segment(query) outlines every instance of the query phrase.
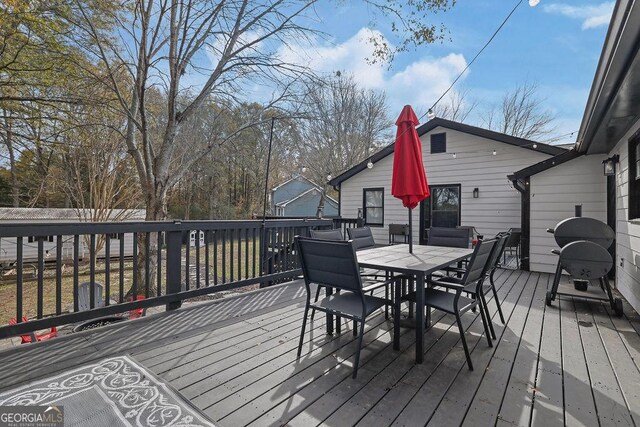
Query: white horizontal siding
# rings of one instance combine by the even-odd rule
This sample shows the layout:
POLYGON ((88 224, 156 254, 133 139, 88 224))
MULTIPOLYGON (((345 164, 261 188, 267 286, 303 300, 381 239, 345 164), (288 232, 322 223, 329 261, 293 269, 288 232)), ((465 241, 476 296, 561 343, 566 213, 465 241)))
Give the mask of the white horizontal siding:
MULTIPOLYGON (((429 185, 461 184, 462 197, 461 202, 461 225, 474 225, 481 234, 492 235, 512 227, 520 227, 521 213, 521 195, 509 182, 506 176, 551 156, 545 154, 465 133, 439 127, 421 137, 424 163, 429 185), (447 132, 447 153, 430 155, 430 134, 447 132), (479 187, 479 199, 472 198, 472 190, 479 187), (457 158, 451 157, 455 151, 457 158), (496 156, 491 155, 496 150, 496 156)), ((391 181, 393 162, 393 153, 375 164, 372 169, 367 169, 341 183, 341 216, 352 218, 357 216, 358 208, 362 208, 363 188, 384 187, 385 193, 384 227, 371 228, 378 243, 386 242, 388 238, 388 223, 408 223, 408 213, 400 201, 391 195, 391 181)), ((413 229, 414 243, 419 241, 419 207, 412 211, 414 225, 413 229)))
MULTIPOLYGON (((0 263, 13 263, 17 261, 17 238, 13 237, 0 238, 0 263)), ((23 238, 23 262, 34 263, 38 261, 38 241, 28 242, 27 238, 23 238)), ((55 260, 57 255, 56 249, 57 244, 54 238, 54 242, 43 241, 43 250, 45 254, 45 261, 55 260)), ((73 236, 62 236, 63 240, 63 248, 61 256, 64 259, 69 259, 73 257, 73 236)), ((133 233, 124 233, 124 239, 125 245, 124 256, 129 256, 133 254, 133 233)), ((110 257, 118 257, 120 254, 120 240, 113 237, 110 241, 110 257)), ((89 255, 89 249, 85 241, 85 236, 81 236, 79 242, 79 255, 81 258, 89 255)), ((97 258, 104 257, 105 253, 104 244, 102 249, 96 253, 97 258)))
POLYGON ((576 204, 582 205, 582 213, 584 217, 591 217, 606 222, 606 179, 603 175, 602 168, 602 160, 607 156, 599 155, 580 157, 530 177, 531 206, 530 219, 530 267, 531 271, 552 272, 556 270, 557 256, 551 254, 551 250, 557 248, 553 235, 546 232, 547 228, 553 228, 559 222, 566 218, 574 216, 576 204))
POLYGON ((628 196, 628 182, 629 178, 628 167, 628 140, 640 127, 640 121, 637 121, 609 154, 609 156, 616 154, 620 155, 620 161, 617 166, 616 181, 616 286, 635 310, 640 310, 640 220, 628 221, 628 207, 629 203, 628 196))

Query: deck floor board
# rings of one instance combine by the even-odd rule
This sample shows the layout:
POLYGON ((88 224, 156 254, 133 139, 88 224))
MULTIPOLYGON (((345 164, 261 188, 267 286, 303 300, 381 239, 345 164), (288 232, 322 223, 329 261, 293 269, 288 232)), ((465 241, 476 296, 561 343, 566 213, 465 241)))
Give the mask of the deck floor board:
POLYGON ((425 363, 415 365, 415 330, 401 328, 400 351, 392 350, 392 323, 377 312, 367 321, 358 378, 353 381, 351 372, 356 343, 349 323, 344 323, 340 334, 326 335, 324 315, 316 316, 305 335, 302 358, 295 360, 306 292, 300 281, 170 312, 48 342, 0 351, 0 391, 112 355, 127 354, 171 385, 220 426, 267 425, 313 426, 468 425, 509 425, 549 427, 559 425, 637 425, 640 421, 640 316, 625 302, 625 317, 616 317, 606 304, 561 296, 549 307, 543 301, 551 275, 504 268, 495 280, 507 324, 500 323, 494 300, 488 304, 498 339, 489 348, 478 314, 466 313, 463 320, 475 370, 468 370, 453 316, 434 312, 432 327, 425 332, 425 363))

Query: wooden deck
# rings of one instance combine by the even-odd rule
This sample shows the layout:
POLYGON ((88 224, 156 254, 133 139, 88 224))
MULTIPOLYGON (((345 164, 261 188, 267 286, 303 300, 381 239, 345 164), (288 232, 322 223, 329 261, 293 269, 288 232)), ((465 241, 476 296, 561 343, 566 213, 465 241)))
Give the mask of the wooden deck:
POLYGON ((327 426, 506 425, 640 425, 640 318, 627 304, 625 318, 614 317, 607 305, 563 297, 547 308, 544 297, 551 275, 501 269, 497 281, 507 325, 499 324, 493 301, 489 301, 499 339, 491 349, 483 338, 480 318, 471 314, 464 315, 475 371, 468 371, 453 317, 435 313, 434 326, 425 333, 425 364, 414 364, 414 330, 402 329, 401 352, 392 351, 391 325, 381 314, 368 321, 358 379, 350 377, 355 344, 350 328, 344 327, 341 335, 326 336, 323 316, 317 316, 306 336, 303 357, 297 363, 295 355, 302 314, 304 289, 298 281, 243 296, 152 316, 103 329, 99 332, 77 334, 45 343, 0 352, 0 390, 106 356, 127 353, 176 388, 220 426, 260 425, 327 426))

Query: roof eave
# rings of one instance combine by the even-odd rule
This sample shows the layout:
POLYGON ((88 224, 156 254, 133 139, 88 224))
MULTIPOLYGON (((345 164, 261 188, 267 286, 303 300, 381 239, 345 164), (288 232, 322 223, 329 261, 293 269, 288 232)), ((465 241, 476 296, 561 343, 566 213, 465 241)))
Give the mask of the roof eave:
MULTIPOLYGON (((538 152, 554 156, 568 151, 563 148, 512 136, 506 134, 436 117, 419 126, 417 129, 418 135, 421 136, 440 126, 452 130, 458 131, 501 142, 538 152), (533 148, 534 142, 538 148, 533 148)), ((328 181, 328 184, 336 188, 344 181, 366 169, 369 161, 374 164, 393 153, 395 143, 392 143, 377 152, 373 155, 328 181)))

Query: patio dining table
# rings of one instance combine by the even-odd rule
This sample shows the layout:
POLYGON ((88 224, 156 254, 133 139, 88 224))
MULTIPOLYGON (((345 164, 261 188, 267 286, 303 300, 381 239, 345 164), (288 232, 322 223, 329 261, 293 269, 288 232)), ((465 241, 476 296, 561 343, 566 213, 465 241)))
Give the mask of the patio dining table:
MULTIPOLYGON (((357 251, 358 262, 361 267, 382 270, 390 273, 406 275, 414 278, 416 286, 416 300, 417 308, 415 312, 416 340, 416 363, 422 363, 424 354, 425 310, 419 308, 424 306, 424 290, 427 277, 433 273, 446 267, 468 258, 472 255, 474 249, 422 245, 414 246, 413 253, 409 253, 409 244, 399 244, 391 246, 378 247, 357 251)), ((394 332, 394 349, 399 349, 399 334, 394 332)), ((399 325, 394 325, 395 332, 399 332, 399 325)), ((400 290, 395 290, 397 297, 400 290)))

